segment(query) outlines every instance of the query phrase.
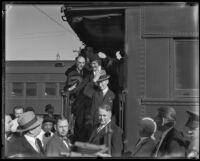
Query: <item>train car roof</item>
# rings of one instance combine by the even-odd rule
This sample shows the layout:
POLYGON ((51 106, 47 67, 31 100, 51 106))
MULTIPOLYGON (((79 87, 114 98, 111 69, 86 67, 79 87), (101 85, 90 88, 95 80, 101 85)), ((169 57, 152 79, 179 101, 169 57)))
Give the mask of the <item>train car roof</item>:
POLYGON ((103 52, 111 57, 115 57, 117 51, 121 51, 123 53, 124 46, 125 40, 124 42, 125 36, 125 20, 124 11, 126 8, 130 8, 134 6, 166 6, 189 5, 185 2, 75 2, 69 1, 64 4, 61 9, 61 12, 65 14, 62 17, 63 21, 67 21, 79 38, 83 43, 94 48, 98 52, 103 52))

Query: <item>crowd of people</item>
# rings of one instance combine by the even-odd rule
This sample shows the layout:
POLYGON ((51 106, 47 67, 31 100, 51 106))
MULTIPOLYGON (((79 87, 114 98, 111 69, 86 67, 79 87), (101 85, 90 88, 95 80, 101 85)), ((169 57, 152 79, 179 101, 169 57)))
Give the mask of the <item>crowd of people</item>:
POLYGON ((26 109, 20 106, 16 106, 13 110, 13 118, 9 115, 5 115, 5 150, 6 156, 10 158, 21 157, 59 157, 64 156, 74 150, 74 142, 83 142, 98 145, 106 145, 108 147, 108 155, 104 156, 121 157, 135 157, 158 158, 199 158, 199 150, 197 142, 199 142, 198 136, 199 124, 199 116, 191 111, 187 111, 189 118, 186 124, 189 130, 188 138, 181 132, 177 130, 175 126, 176 122, 176 110, 172 107, 161 107, 157 109, 158 113, 154 118, 147 117, 141 118, 139 125, 139 137, 133 152, 127 153, 123 153, 123 131, 118 125, 118 112, 116 100, 117 95, 115 90, 109 84, 113 75, 107 73, 109 72, 115 60, 109 57, 103 59, 96 53, 92 47, 86 46, 86 48, 76 57, 74 65, 65 72, 66 78, 66 85, 64 88, 64 92, 68 93, 70 105, 72 109, 71 113, 75 122, 73 129, 73 134, 69 136, 69 122, 71 121, 62 114, 56 117, 54 114, 54 107, 49 103, 45 108, 46 115, 42 116, 35 114, 34 108, 29 107, 26 109), (156 132, 161 132, 161 137, 156 139, 155 135, 156 132))

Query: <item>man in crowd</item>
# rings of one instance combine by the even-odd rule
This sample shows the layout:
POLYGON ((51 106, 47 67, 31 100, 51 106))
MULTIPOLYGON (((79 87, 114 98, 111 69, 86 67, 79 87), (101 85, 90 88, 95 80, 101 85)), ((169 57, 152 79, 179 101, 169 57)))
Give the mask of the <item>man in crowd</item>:
POLYGON ((44 117, 44 120, 43 120, 41 133, 39 135, 41 141, 42 139, 43 146, 45 150, 46 146, 46 145, 50 139, 53 135, 54 134, 53 131, 54 131, 53 129, 55 121, 55 120, 50 117, 46 116, 48 117, 44 117))
POLYGON ((199 159, 199 115, 196 113, 192 111, 186 111, 188 115, 189 116, 187 121, 185 125, 188 129, 188 136, 189 138, 188 137, 187 152, 187 158, 194 159, 199 159))
POLYGON ((66 118, 62 117, 60 117, 59 119, 58 117, 55 127, 56 131, 53 136, 48 142, 46 146, 45 153, 46 156, 53 157, 59 157, 63 156, 70 151, 71 146, 70 141, 67 137, 68 131, 68 120, 66 118))
POLYGON ((157 129, 157 126, 155 122, 152 118, 147 117, 143 117, 139 124, 139 135, 140 137, 136 144, 134 152, 132 154, 133 157, 141 157, 152 158, 153 156, 153 152, 156 144, 156 140, 154 136, 155 133, 157 129))
POLYGON ((120 128, 113 122, 111 120, 112 113, 110 105, 100 105, 98 109, 98 121, 99 121, 95 128, 94 128, 92 133, 89 139, 89 143, 94 144, 101 145, 105 144, 109 149, 109 154, 110 152, 111 156, 117 157, 121 156, 122 152, 123 145, 122 136, 123 132, 121 128, 120 128))
POLYGON ((183 135, 175 128, 176 120, 176 111, 171 107, 167 106, 165 107, 161 107, 157 109, 158 111, 157 115, 155 118, 155 120, 157 124, 157 129, 162 132, 162 134, 161 138, 158 143, 155 150, 154 156, 158 158, 180 158, 185 157, 185 142, 183 139, 183 135))
POLYGON ((13 126, 11 127, 11 131, 14 132, 16 132, 16 130, 18 126, 18 119, 24 112, 24 108, 21 106, 16 106, 13 108, 13 112, 14 118, 12 122, 13 122, 13 126))
POLYGON ((22 133, 22 135, 9 144, 8 142, 8 150, 7 148, 8 153, 8 157, 12 158, 19 157, 42 157, 44 153, 44 149, 43 149, 41 141, 38 137, 41 131, 41 127, 43 119, 39 117, 38 117, 31 111, 23 113, 19 118, 18 121, 19 126, 17 127, 17 131, 18 131, 22 133))

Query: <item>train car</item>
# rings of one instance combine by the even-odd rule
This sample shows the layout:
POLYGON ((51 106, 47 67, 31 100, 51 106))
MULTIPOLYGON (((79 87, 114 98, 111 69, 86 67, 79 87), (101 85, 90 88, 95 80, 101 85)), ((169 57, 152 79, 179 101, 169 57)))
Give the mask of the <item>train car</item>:
POLYGON ((154 117, 156 113, 156 109, 161 106, 170 106, 174 107, 177 113, 177 120, 176 127, 181 130, 184 130, 187 117, 186 110, 192 110, 198 113, 199 107, 199 29, 198 4, 194 3, 178 2, 86 2, 71 2, 65 3, 61 9, 62 15, 62 19, 68 23, 78 36, 82 42, 89 46, 94 47, 97 51, 102 52, 112 58, 116 58, 116 53, 119 52, 122 57, 118 63, 117 67, 118 71, 118 83, 116 87, 119 98, 119 125, 123 128, 125 136, 124 142, 126 150, 134 150, 134 146, 138 138, 138 122, 141 117, 145 116, 154 117))
POLYGON ((65 72, 68 68, 74 64, 74 61, 70 60, 66 61, 44 61, 6 61, 5 66, 5 113, 9 114, 13 114, 13 108, 16 106, 21 106, 25 108, 28 107, 34 107, 36 114, 41 115, 45 114, 45 107, 48 103, 54 106, 54 111, 56 115, 63 113, 62 108, 62 98, 60 92, 63 88, 65 84, 66 79, 65 72))

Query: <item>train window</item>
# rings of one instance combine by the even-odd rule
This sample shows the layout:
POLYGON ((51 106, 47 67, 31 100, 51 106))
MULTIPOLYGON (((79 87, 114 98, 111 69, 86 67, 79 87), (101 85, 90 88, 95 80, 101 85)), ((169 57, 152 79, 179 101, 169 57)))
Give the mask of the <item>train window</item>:
POLYGON ((56 94, 56 83, 45 83, 45 96, 55 96, 56 94))
POLYGON ((199 46, 197 45, 199 45, 197 40, 176 40, 175 43, 175 71, 174 75, 175 81, 175 89, 178 95, 183 95, 187 96, 191 95, 191 91, 197 90, 199 87, 199 71, 198 73, 199 67, 199 50, 198 52, 199 46))
POLYGON ((18 82, 14 82, 13 84, 12 82, 12 89, 11 96, 23 96, 23 85, 24 87, 23 83, 18 82))
POLYGON ((26 96, 36 96, 37 94, 37 84, 35 83, 26 83, 26 96))
POLYGON ((60 91, 64 89, 65 83, 64 82, 60 82, 59 85, 59 92, 62 92, 60 91))

